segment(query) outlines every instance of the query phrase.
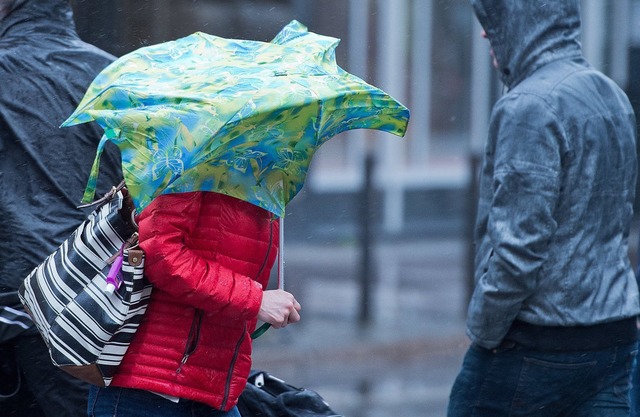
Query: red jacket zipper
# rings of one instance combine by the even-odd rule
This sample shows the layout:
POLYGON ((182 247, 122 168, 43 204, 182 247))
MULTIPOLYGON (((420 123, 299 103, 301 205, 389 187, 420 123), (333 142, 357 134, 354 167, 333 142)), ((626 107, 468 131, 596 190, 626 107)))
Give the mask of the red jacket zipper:
POLYGON ((184 353, 180 364, 176 372, 180 373, 183 365, 186 363, 189 357, 196 349, 199 341, 201 324, 202 324, 203 310, 195 309, 194 317, 191 326, 184 353))
MULTIPOLYGON (((225 384, 225 390, 223 399, 221 407, 224 410, 228 401, 229 394, 231 381, 232 380, 233 372, 239 351, 246 334, 247 330, 246 320, 244 326, 242 335, 236 344, 232 360, 227 374, 227 378, 225 384)), ((273 241, 273 226, 274 216, 271 216, 269 223, 269 242, 267 252, 264 260, 256 276, 256 281, 260 276, 266 266, 270 254, 273 241)))

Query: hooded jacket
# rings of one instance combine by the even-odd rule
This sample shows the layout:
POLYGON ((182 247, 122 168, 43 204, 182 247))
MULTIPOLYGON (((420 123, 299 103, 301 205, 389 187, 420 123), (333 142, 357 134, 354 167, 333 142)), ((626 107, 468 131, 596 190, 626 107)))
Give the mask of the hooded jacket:
POLYGON ((145 316, 114 377, 112 385, 145 390, 200 402, 227 411, 235 405, 245 386, 251 367, 251 333, 254 329, 262 300, 263 288, 267 287, 271 269, 277 256, 279 239, 279 223, 270 212, 246 202, 214 192, 189 192, 159 196, 138 216, 140 244, 145 253, 145 275, 154 286, 145 316))
POLYGON ((617 85, 592 67, 582 55, 580 41, 580 13, 578 0, 472 0, 473 8, 486 33, 499 67, 500 77, 509 91, 493 106, 480 181, 480 194, 476 227, 475 288, 468 311, 467 332, 472 341, 488 349, 499 345, 515 320, 542 326, 585 326, 616 321, 635 316, 640 312, 638 289, 628 257, 628 239, 636 181, 636 123, 629 100, 617 85))
MULTIPOLYGON (((7 305, 21 308, 15 291, 26 276, 64 241, 88 214, 76 208, 80 201, 87 181, 101 133, 96 123, 59 129, 60 124, 71 114, 95 76, 115 58, 111 55, 81 41, 74 29, 71 9, 67 0, 17 0, 8 15, 0 21, 0 294, 0 308, 7 305)), ((113 147, 103 159, 100 192, 104 192, 121 178, 117 149, 113 147)))

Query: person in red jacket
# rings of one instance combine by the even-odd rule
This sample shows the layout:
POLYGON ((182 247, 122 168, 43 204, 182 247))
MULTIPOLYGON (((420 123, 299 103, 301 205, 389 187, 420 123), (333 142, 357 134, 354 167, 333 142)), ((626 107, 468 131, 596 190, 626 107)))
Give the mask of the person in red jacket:
POLYGON ((145 417, 179 416, 240 417, 236 404, 245 386, 251 367, 251 334, 259 320, 280 328, 300 320, 300 305, 291 294, 282 290, 266 290, 272 266, 277 256, 279 220, 266 210, 232 197, 212 192, 188 192, 159 196, 137 216, 141 247, 145 253, 145 273, 154 288, 144 320, 137 332, 110 386, 106 388, 92 387, 89 396, 88 413, 92 417, 127 416, 145 417))

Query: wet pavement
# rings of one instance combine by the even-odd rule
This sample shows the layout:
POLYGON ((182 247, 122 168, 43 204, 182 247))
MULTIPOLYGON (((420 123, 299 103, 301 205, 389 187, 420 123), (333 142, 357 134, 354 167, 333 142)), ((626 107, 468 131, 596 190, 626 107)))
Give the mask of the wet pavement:
POLYGON ((329 402, 335 411, 347 417, 441 417, 446 415, 447 397, 469 342, 464 333, 465 289, 465 242, 461 239, 445 237, 378 243, 373 250, 375 278, 371 288, 370 319, 368 325, 359 324, 361 288, 359 281, 361 252, 356 243, 327 243, 315 245, 289 241, 285 246, 285 285, 300 301, 303 306, 301 323, 279 330, 271 330, 254 342, 254 368, 264 369, 294 385, 316 390, 329 402))

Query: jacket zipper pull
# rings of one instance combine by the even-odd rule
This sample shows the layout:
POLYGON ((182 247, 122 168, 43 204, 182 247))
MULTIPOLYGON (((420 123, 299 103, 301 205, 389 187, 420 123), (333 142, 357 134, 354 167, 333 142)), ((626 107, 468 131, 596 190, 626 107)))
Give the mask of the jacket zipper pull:
POLYGON ((183 366, 187 361, 190 355, 191 354, 185 353, 187 354, 184 354, 180 364, 176 371, 176 373, 180 373, 183 366))

